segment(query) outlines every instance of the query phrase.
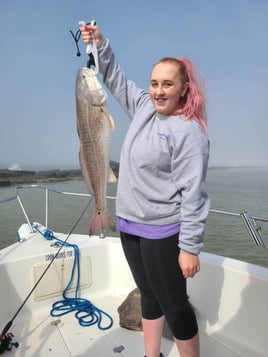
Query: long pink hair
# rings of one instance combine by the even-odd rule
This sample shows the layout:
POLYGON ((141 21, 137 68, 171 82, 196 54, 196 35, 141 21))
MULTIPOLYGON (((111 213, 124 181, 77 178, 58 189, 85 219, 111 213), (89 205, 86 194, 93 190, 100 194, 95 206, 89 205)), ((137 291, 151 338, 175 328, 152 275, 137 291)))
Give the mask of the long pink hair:
POLYGON ((157 63, 168 62, 178 64, 182 82, 184 83, 188 83, 188 89, 185 95, 180 98, 180 108, 178 113, 185 116, 186 120, 196 120, 201 126, 206 133, 207 131, 207 119, 206 112, 205 99, 201 85, 197 79, 195 73, 194 67, 192 63, 189 59, 185 58, 169 58, 164 58, 157 63))

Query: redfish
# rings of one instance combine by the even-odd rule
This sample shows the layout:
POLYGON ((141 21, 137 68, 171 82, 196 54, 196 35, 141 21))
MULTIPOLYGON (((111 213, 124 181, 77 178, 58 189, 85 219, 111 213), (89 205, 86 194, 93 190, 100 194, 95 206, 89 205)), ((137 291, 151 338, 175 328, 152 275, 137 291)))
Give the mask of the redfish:
MULTIPOLYGON (((89 230, 89 235, 97 234, 101 234, 108 229, 115 230, 115 226, 112 220, 111 215, 107 207, 107 184, 109 175, 112 171, 109 164, 109 159, 111 144, 111 134, 114 127, 114 123, 112 118, 105 107, 107 95, 97 78, 95 71, 90 68, 80 68, 77 74, 76 83, 76 101, 77 123, 77 129, 80 141, 80 149, 79 158, 82 171, 89 193, 93 195, 95 200, 95 209, 92 218, 89 230)), ((112 181, 116 181, 114 174, 112 181)))

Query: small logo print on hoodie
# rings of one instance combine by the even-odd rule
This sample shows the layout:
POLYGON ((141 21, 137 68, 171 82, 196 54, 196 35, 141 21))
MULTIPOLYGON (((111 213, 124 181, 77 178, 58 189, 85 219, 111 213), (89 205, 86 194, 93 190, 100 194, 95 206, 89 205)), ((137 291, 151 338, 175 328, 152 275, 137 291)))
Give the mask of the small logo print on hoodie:
POLYGON ((166 134, 158 132, 157 134, 158 134, 160 140, 165 141, 169 140, 168 139, 168 136, 166 134))

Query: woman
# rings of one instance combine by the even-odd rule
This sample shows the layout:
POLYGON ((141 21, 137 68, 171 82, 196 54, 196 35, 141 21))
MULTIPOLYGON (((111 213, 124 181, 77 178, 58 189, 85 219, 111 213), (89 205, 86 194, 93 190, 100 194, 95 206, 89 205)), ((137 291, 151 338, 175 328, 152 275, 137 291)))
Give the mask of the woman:
POLYGON ((207 129, 206 123, 204 97, 194 76, 191 62, 185 59, 165 58, 154 65, 152 70, 149 93, 137 87, 134 82, 128 80, 118 64, 108 41, 102 34, 97 26, 81 26, 82 40, 87 44, 91 43, 94 36, 98 50, 100 71, 103 75, 103 81, 118 101, 131 120, 131 123, 122 148, 116 205, 117 222, 124 251, 135 281, 141 292, 142 317, 145 351, 147 357, 159 357, 164 317, 172 332, 181 357, 199 357, 199 341, 197 321, 187 297, 186 278, 193 277, 200 269, 199 254, 203 244, 204 225, 209 209, 209 200, 204 190, 204 186, 209 154, 209 144, 206 133, 207 129))

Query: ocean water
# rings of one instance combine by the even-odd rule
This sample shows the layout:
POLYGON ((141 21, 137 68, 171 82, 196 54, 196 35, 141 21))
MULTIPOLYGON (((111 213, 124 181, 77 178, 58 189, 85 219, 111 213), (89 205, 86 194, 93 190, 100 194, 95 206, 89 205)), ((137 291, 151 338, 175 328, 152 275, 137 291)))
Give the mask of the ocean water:
MULTIPOLYGON (((221 169, 210 169, 208 173, 207 182, 207 188, 211 201, 211 209, 220 210, 236 213, 247 212, 254 217, 268 218, 268 167, 264 168, 243 168, 221 169)), ((240 217, 236 217, 225 215, 221 215, 214 213, 210 213, 207 219, 204 250, 210 252, 268 267, 268 250, 262 247, 257 247, 250 237, 246 228, 240 217)), ((266 247, 268 247, 268 223, 261 223, 257 221, 261 228, 261 234, 266 247)))
MULTIPOLYGON (((226 211, 238 214, 245 211, 254 217, 268 218, 268 167, 264 168, 210 168, 207 177, 207 191, 211 200, 211 209, 226 211)), ((240 217, 219 214, 211 212, 208 217, 205 233, 204 251, 221 255, 268 267, 268 251, 261 247, 256 247, 240 217)), ((54 193, 49 196, 49 211, 48 224, 49 228, 56 232, 70 233, 90 198, 86 197, 63 195, 59 193, 54 193)), ((17 240, 17 228, 26 221, 17 200, 0 204, 0 248, 10 245, 17 240)), ((45 190, 36 188, 19 190, 21 199, 30 220, 45 224, 45 190)), ((50 188, 65 192, 88 193, 83 180, 77 180, 45 184, 50 188)), ((74 231, 75 233, 88 234, 89 224, 93 209, 92 203, 84 215, 79 221, 74 231)), ((0 200, 5 199, 14 195, 14 187, 0 188, 0 200)), ((261 223, 261 235, 268 248, 268 223, 261 223)), ((116 184, 108 184, 108 195, 114 197, 117 189, 116 184)), ((115 220, 114 200, 112 199, 107 202, 115 220)), ((109 235, 118 236, 118 232, 110 232, 109 235)))

